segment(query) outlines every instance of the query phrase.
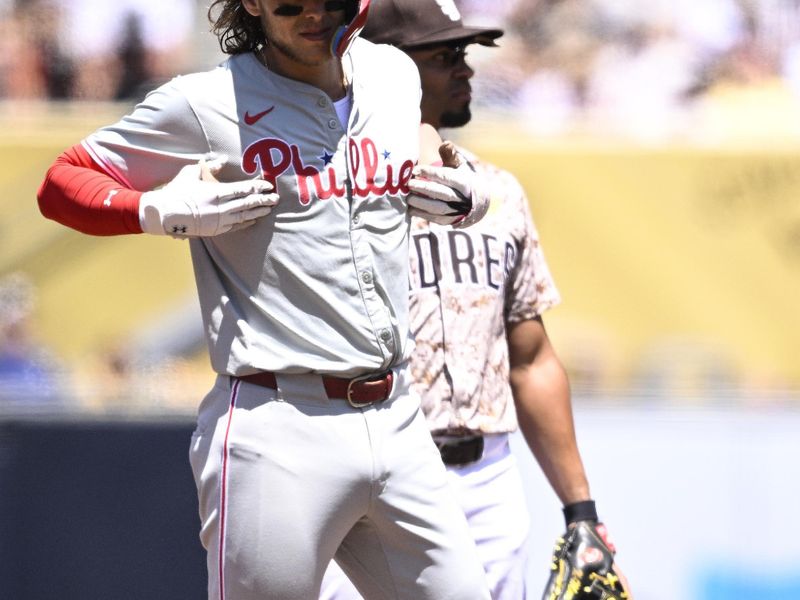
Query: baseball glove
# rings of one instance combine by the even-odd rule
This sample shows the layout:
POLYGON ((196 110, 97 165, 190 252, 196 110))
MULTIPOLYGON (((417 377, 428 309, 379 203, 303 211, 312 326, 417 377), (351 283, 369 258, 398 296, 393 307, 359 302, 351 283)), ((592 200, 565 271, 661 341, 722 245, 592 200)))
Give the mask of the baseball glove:
POLYGON ((631 597, 624 579, 616 569, 614 561, 615 549, 608 539, 605 527, 602 523, 583 520, 570 525, 565 535, 556 541, 551 567, 552 571, 543 596, 543 600, 627 600, 631 597))

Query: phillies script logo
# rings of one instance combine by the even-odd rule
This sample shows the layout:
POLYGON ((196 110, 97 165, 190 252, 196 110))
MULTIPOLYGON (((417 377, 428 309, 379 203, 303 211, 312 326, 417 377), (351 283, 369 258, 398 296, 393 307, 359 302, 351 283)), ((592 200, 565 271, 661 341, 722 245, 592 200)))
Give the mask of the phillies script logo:
MULTIPOLYGON (((303 163, 298 146, 276 138, 265 138, 255 142, 245 149, 242 160, 242 168, 248 174, 253 175, 260 172, 264 179, 275 185, 277 177, 285 172, 291 167, 295 173, 300 203, 305 206, 311 202, 312 190, 318 199, 323 200, 333 197, 344 197, 346 192, 345 183, 337 180, 335 169, 329 165, 321 171, 317 168, 303 163)), ((353 180, 353 196, 362 198, 373 195, 408 193, 408 185, 413 167, 413 161, 405 160, 400 166, 396 175, 392 164, 387 163, 381 166, 377 149, 374 142, 369 138, 363 138, 358 141, 351 138, 348 144, 348 154, 353 180), (380 169, 381 176, 385 173, 385 183, 378 185, 376 181, 380 169)))

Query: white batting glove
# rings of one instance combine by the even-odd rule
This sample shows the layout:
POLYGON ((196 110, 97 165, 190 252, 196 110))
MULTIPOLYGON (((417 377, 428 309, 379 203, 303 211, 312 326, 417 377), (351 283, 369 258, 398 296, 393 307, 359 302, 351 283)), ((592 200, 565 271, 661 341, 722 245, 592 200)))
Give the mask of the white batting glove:
POLYGON ((210 237, 251 226, 258 219, 268 214, 279 199, 278 194, 273 192, 273 185, 263 180, 249 180, 225 183, 216 181, 212 176, 221 169, 224 159, 207 162, 203 161, 183 168, 174 179, 159 189, 142 194, 139 207, 140 222, 144 232, 157 235, 169 235, 180 238, 191 237, 210 237))
POLYGON ((489 195, 483 191, 483 186, 476 173, 466 161, 458 157, 459 164, 455 167, 445 166, 416 166, 409 184, 410 194, 408 198, 409 213, 436 223, 461 228, 470 226, 480 220, 488 211, 489 195))

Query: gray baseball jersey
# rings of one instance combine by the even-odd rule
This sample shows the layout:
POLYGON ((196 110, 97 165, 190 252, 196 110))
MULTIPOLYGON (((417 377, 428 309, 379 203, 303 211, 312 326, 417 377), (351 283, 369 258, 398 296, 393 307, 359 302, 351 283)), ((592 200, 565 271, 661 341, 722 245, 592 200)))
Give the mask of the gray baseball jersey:
POLYGON ((349 124, 340 123, 330 98, 317 88, 276 75, 263 67, 252 54, 236 55, 209 72, 178 77, 147 96, 128 117, 89 136, 82 144, 121 183, 146 191, 170 181, 182 167, 212 153, 229 157, 218 179, 225 181, 261 177, 275 183, 281 200, 271 213, 249 229, 189 241, 212 365, 216 372, 240 375, 262 370, 290 373, 313 372, 346 376, 382 370, 407 360, 412 347, 408 333, 407 254, 408 245, 407 184, 419 153, 420 87, 416 66, 403 52, 358 38, 342 62, 352 85, 352 109, 349 124))
POLYGON ((506 323, 532 319, 561 301, 545 260, 525 194, 517 180, 508 172, 478 160, 464 149, 459 150, 469 158, 492 193, 489 212, 483 220, 467 229, 457 230, 418 219, 412 219, 410 259, 411 301, 411 328, 416 340, 416 350, 412 358, 412 372, 431 430, 471 430, 486 433, 501 433, 516 430, 517 422, 509 381, 509 368, 506 323))

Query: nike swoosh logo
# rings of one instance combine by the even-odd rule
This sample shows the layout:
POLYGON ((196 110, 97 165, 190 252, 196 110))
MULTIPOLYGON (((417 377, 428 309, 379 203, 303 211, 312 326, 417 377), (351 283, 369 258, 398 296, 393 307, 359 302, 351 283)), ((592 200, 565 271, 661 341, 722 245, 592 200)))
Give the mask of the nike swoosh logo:
POLYGON ((263 117, 271 112, 276 107, 273 106, 259 113, 253 114, 255 115, 250 115, 249 112, 245 112, 244 116, 244 120, 246 124, 250 126, 256 123, 263 117))

